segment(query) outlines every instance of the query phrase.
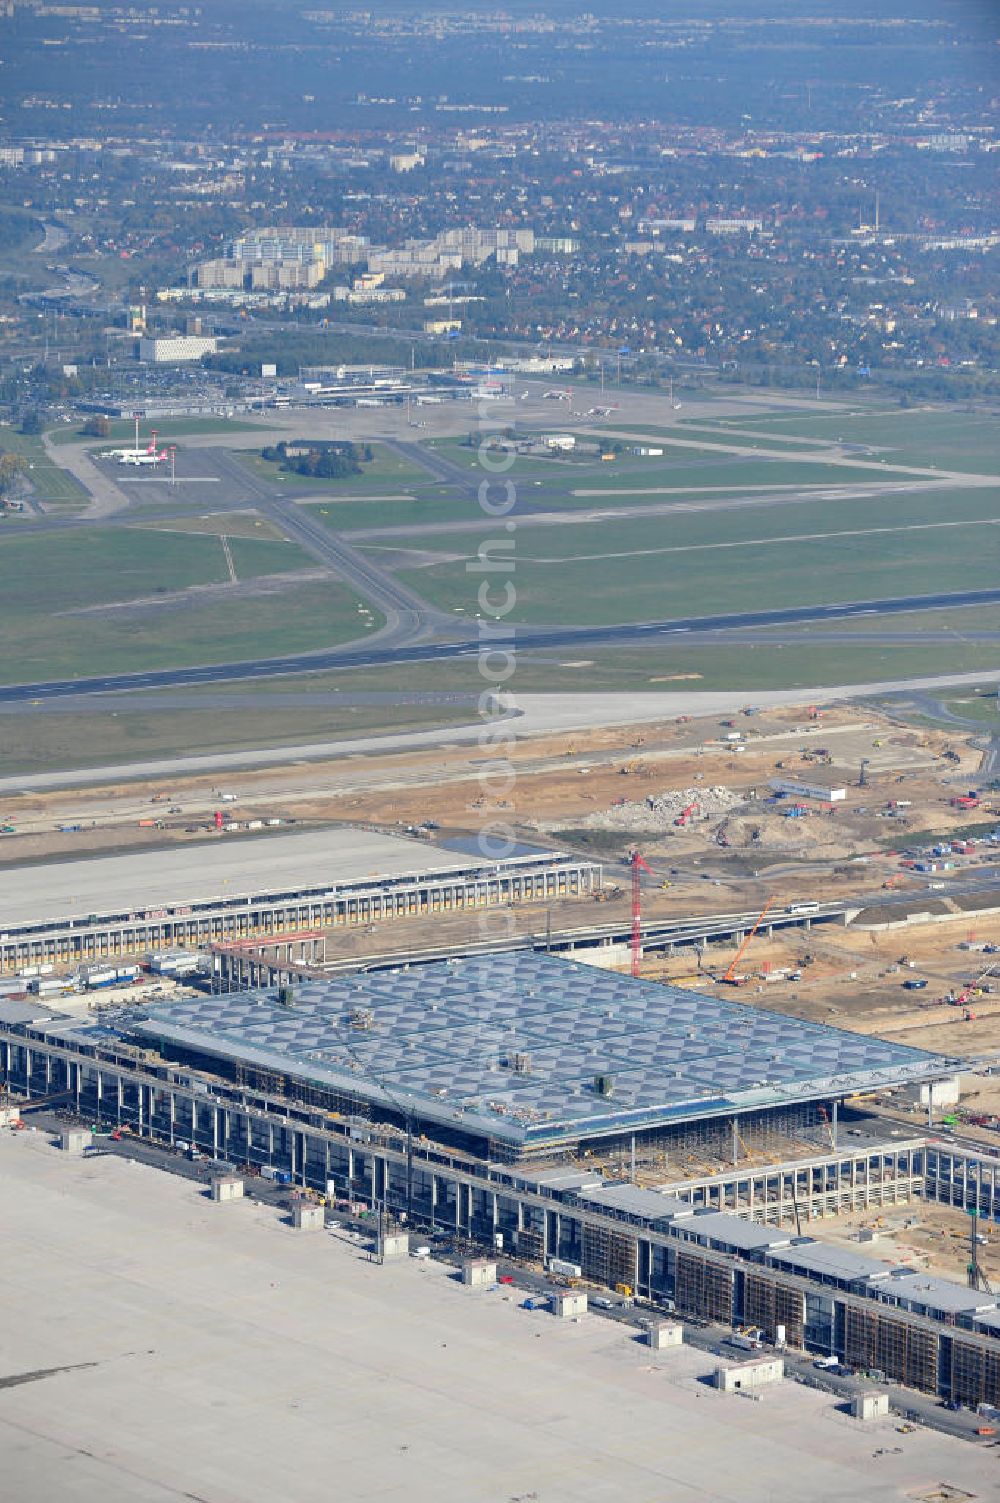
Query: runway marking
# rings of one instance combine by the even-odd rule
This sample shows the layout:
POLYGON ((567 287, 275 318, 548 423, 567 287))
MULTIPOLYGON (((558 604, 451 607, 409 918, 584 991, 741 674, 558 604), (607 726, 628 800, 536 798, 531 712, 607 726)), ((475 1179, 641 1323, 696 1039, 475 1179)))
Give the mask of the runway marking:
POLYGON ((546 564, 556 564, 715 550, 770 546, 779 544, 826 540, 919 531, 982 526, 993 527, 1000 525, 1000 517, 965 521, 953 521, 878 528, 845 530, 836 532, 789 535, 768 539, 754 539, 687 545, 612 553, 606 551, 595 555, 575 555, 551 557, 519 555, 519 561, 546 564))
MULTIPOLYGON (((574 496, 598 498, 614 495, 724 494, 760 492, 769 493, 828 487, 832 482, 806 481, 791 483, 739 485, 738 484, 701 486, 695 485, 668 486, 622 489, 609 487, 597 489, 574 488, 570 494, 574 496)), ((860 489, 867 490, 867 484, 859 481, 860 489)))
POLYGON ((220 534, 219 537, 228 570, 230 581, 234 584, 238 583, 238 579, 228 539, 225 534, 220 534))

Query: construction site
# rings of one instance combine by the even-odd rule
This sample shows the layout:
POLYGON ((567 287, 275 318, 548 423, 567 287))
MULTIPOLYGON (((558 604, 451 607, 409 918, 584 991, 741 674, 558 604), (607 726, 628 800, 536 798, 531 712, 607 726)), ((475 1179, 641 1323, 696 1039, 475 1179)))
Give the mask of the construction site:
POLYGON ((504 813, 516 841, 503 857, 483 856, 477 762, 465 747, 241 772, 237 793, 201 778, 18 794, 8 799, 0 1061, 25 1120, 44 1103, 140 1142, 189 1147, 249 1174, 278 1173, 310 1195, 380 1209, 400 1223, 503 1252, 526 1270, 562 1261, 593 1287, 628 1292, 656 1309, 745 1329, 959 1404, 1000 1403, 1000 1277, 988 1226, 1000 1218, 1000 1073, 1000 899, 992 787, 980 776, 981 746, 847 704, 662 722, 519 740, 511 750, 518 786, 504 813), (89 968, 131 958, 143 973, 159 953, 190 956, 196 970, 140 994, 138 974, 98 997, 87 984, 89 968))

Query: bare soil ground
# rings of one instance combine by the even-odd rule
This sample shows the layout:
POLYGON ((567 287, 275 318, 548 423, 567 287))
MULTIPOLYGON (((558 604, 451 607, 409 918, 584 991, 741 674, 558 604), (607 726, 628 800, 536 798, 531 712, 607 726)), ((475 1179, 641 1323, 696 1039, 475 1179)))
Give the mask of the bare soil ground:
MULTIPOLYGON (((969 1258, 970 1218, 959 1210, 932 1203, 917 1202, 906 1206, 824 1219, 812 1224, 824 1241, 919 1271, 925 1271, 965 1285, 969 1258), (862 1228, 874 1229, 877 1241, 858 1243, 857 1232, 862 1228)), ((983 1219, 977 1233, 987 1239, 977 1244, 978 1261, 992 1287, 1000 1287, 1000 1228, 983 1219)))
MULTIPOLYGON (((514 740, 509 753, 516 780, 508 798, 492 800, 477 786, 495 754, 459 745, 421 752, 278 766, 226 776, 240 792, 240 813, 250 817, 287 816, 307 824, 346 820, 388 827, 432 821, 446 830, 474 833, 498 813, 524 837, 616 857, 630 849, 635 833, 620 816, 621 800, 636 804, 691 788, 720 786, 744 806, 752 791, 766 796, 770 777, 791 777, 847 786, 849 795, 833 816, 818 812, 794 821, 759 807, 747 815, 695 816, 687 826, 643 834, 645 849, 689 863, 711 856, 715 868, 731 859, 738 878, 777 859, 829 862, 904 841, 907 828, 952 828, 969 819, 948 808, 951 791, 974 777, 980 754, 944 734, 903 732, 880 716, 845 705, 810 723, 804 710, 777 710, 751 718, 738 717, 738 728, 752 738, 738 754, 719 740, 728 733, 716 718, 514 740), (871 786, 853 787, 845 769, 859 766, 862 755, 870 760, 871 786), (905 797, 910 803, 904 817, 880 818, 889 799, 905 797), (843 760, 840 767, 817 760, 817 747, 843 760), (947 749, 959 757, 957 764, 940 760, 947 749)), ((219 774, 162 781, 29 794, 3 799, 3 822, 17 827, 0 848, 0 860, 15 860, 204 836, 219 798, 219 774), (136 832, 139 818, 160 818, 165 828, 136 832), (85 826, 69 838, 54 827, 65 822, 85 826), (183 817, 165 818, 165 804, 182 806, 183 817)))

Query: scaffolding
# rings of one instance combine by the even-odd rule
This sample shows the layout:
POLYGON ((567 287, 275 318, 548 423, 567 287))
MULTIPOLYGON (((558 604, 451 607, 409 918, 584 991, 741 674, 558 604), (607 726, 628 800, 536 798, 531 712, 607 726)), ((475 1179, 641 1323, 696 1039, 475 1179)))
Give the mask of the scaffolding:
POLYGON ((784 1327, 785 1341, 791 1347, 802 1348, 804 1344, 805 1299, 802 1292, 786 1284, 755 1273, 747 1273, 744 1283, 744 1305, 743 1316, 745 1324, 759 1327, 771 1343, 776 1340, 779 1326, 784 1327))
POLYGON ((952 1366, 951 1399, 972 1407, 985 1403, 1000 1407, 1000 1353, 974 1342, 955 1338, 952 1344, 952 1366))
POLYGON ((676 1260, 675 1301, 678 1313, 693 1315, 705 1320, 727 1324, 733 1323, 733 1274, 730 1268, 722 1266, 699 1255, 685 1251, 678 1251, 676 1260))
POLYGON ((934 1393, 938 1392, 938 1370, 939 1344, 935 1333, 920 1329, 905 1321, 853 1306, 847 1306, 845 1323, 845 1359, 848 1364, 869 1371, 881 1371, 889 1378, 924 1392, 934 1393))
MULTIPOLYGON (((637 1166, 661 1173, 677 1170, 683 1164, 687 1172, 695 1168, 712 1170, 718 1165, 730 1165, 733 1157, 733 1118, 716 1116, 643 1132, 636 1157, 637 1166)), ((742 1113, 738 1119, 738 1130, 745 1152, 757 1160, 767 1161, 787 1156, 787 1143, 794 1142, 799 1152, 802 1147, 802 1136, 822 1121, 816 1102, 799 1102, 766 1110, 742 1113)), ((605 1138, 594 1150, 610 1165, 630 1161, 633 1135, 629 1134, 605 1138)))
POLYGON ((582 1245, 582 1269, 584 1276, 611 1289, 624 1284, 634 1289, 637 1281, 638 1257, 638 1243, 635 1237, 606 1227, 584 1223, 582 1245))
POLYGON ((521 1228, 514 1233, 514 1240, 517 1256, 531 1262, 540 1263, 544 1261, 544 1237, 541 1231, 528 1228, 521 1228))

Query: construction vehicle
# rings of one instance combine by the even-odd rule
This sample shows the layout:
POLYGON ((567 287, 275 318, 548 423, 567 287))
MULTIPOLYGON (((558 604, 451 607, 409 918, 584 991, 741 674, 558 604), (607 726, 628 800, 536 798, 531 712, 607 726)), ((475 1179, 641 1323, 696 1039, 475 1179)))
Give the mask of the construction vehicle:
POLYGON ((633 850, 627 860, 632 873, 631 890, 632 903, 631 908, 631 976, 638 978, 640 974, 641 950, 641 874, 643 870, 654 878, 658 878, 658 886, 663 891, 671 886, 670 881, 654 871, 637 850, 633 850))
POLYGON ((677 827, 685 827, 693 815, 699 810, 699 806, 697 802, 693 802, 681 811, 679 815, 674 818, 673 824, 677 827))
MULTIPOLYGON (((949 998, 949 1004, 955 1006, 965 1006, 970 1000, 973 995, 978 993, 983 989, 982 984, 989 977, 994 974, 998 968, 996 964, 991 963, 981 973, 953 998, 949 998)), ((971 1020, 971 1015, 967 1012, 965 1021, 971 1020)))
POLYGON ((616 884, 609 887, 603 887, 597 890, 594 894, 594 900, 597 902, 606 902, 615 900, 621 898, 622 894, 622 888, 616 884))
POLYGON ((739 964, 767 914, 777 901, 776 897, 772 894, 768 899, 749 933, 745 936, 728 968, 721 979, 724 984, 735 985, 742 984, 736 975, 739 964))
POLYGON ((835 1153, 837 1147, 836 1142, 836 1138, 833 1126, 826 1108, 823 1103, 817 1103, 816 1111, 822 1121, 829 1135, 832 1149, 835 1153))

